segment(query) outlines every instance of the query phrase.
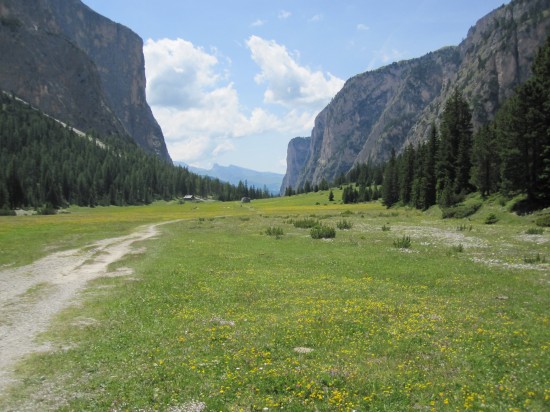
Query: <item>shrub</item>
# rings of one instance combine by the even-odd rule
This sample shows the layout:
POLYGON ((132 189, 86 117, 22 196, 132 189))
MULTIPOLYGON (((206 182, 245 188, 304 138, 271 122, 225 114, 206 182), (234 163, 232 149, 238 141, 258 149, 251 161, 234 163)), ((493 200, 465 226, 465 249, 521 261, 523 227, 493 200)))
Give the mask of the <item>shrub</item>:
POLYGON ((345 218, 337 223, 337 228, 341 230, 351 229, 353 225, 352 224, 351 222, 346 220, 345 218))
POLYGON ((311 229, 310 234, 313 239, 331 238, 335 238, 336 234, 336 233, 335 229, 329 226, 323 225, 317 225, 311 229))
POLYGON ((280 227, 270 227, 266 229, 266 235, 271 236, 275 236, 278 240, 282 235, 283 237, 283 229, 280 227))
POLYGON ((472 231, 472 225, 467 226, 466 224, 462 224, 458 226, 457 227, 457 231, 464 231, 469 230, 467 231, 472 231))
POLYGON ((492 224, 497 223, 499 219, 498 218, 494 213, 492 213, 488 215, 485 220, 485 224, 492 224))
POLYGON ((16 216, 16 212, 14 210, 6 209, 0 209, 0 216, 16 216))
POLYGON ((466 204, 468 205, 462 204, 442 209, 442 218, 446 219, 447 218, 464 218, 474 214, 482 205, 481 201, 476 203, 466 204))
POLYGON ((404 236, 400 239, 396 239, 393 243, 394 247, 402 249, 407 249, 411 247, 411 240, 410 236, 404 236))
POLYGON ((384 224, 381 229, 383 230, 381 231, 390 231, 391 228, 385 224, 384 224))
POLYGON ((544 229, 541 227, 533 227, 535 228, 531 228, 527 229, 526 234, 533 235, 541 235, 544 233, 544 229))
POLYGON ((306 218, 303 219, 294 221, 293 222, 294 227, 299 228, 305 228, 305 229, 314 227, 318 225, 318 221, 314 219, 306 218))
POLYGON ((529 264, 535 264, 542 263, 546 263, 546 258, 538 253, 535 256, 531 257, 524 256, 524 263, 529 264))
POLYGON ((452 252, 461 253, 464 251, 464 246, 461 244, 457 245, 455 245, 451 247, 451 250, 452 252))
POLYGON ((49 204, 38 209, 37 210, 37 214, 40 215, 55 215, 57 212, 57 210, 51 206, 49 204))
POLYGON ((537 226, 544 227, 550 227, 550 214, 546 214, 536 219, 535 223, 537 226))

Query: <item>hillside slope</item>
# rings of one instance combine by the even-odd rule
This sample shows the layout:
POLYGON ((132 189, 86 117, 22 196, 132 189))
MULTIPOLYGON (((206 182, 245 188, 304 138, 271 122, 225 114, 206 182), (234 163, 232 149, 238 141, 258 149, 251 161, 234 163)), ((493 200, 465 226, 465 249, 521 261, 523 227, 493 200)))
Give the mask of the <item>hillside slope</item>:
POLYGON ((324 178, 330 181, 342 173, 346 173, 355 164, 369 160, 377 162, 387 159, 392 148, 399 152, 408 144, 425 140, 431 123, 437 120, 450 93, 458 87, 472 106, 474 127, 478 127, 492 118, 503 101, 513 93, 514 88, 529 77, 531 64, 535 54, 550 32, 550 0, 515 0, 483 17, 469 31, 464 41, 458 46, 447 47, 418 58, 391 64, 377 70, 360 74, 350 79, 327 107, 317 115, 311 136, 298 143, 293 139, 288 147, 287 169, 281 192, 288 186, 301 187, 307 181, 317 184, 324 178), (294 159, 304 159, 301 163, 294 159))
POLYGON ((40 0, 34 1, 2 0, 0 7, 0 88, 13 93, 49 114, 84 131, 95 130, 102 134, 127 134, 146 150, 166 160, 170 159, 160 127, 154 118, 145 97, 145 75, 142 39, 129 29, 96 13, 78 0, 40 0))

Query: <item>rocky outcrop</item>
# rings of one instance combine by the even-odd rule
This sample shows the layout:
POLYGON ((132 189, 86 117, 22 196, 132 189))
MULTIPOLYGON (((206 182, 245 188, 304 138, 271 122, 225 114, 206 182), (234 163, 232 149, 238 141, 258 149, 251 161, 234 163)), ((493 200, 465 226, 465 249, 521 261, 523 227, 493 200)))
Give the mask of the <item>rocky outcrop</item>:
MULTIPOLYGON (((437 122, 447 98, 455 88, 459 88, 471 104, 475 129, 493 118, 501 103, 513 93, 514 88, 529 77, 531 64, 536 53, 550 32, 550 0, 515 0, 482 18, 470 29, 466 38, 460 45, 445 48, 415 59, 395 63, 377 70, 360 74, 348 80, 332 101, 316 118, 305 160, 300 166, 293 160, 287 160, 287 176, 284 180, 295 188, 301 187, 307 181, 317 185, 323 178, 329 181, 350 170, 354 164, 369 161, 382 161, 388 158, 392 148, 400 151, 409 144, 415 144, 425 139, 433 122, 437 122)), ((288 149, 288 159, 296 159, 295 143, 292 139, 288 149)))
POLYGON ((283 193, 287 187, 296 187, 303 166, 309 157, 310 139, 309 137, 296 137, 289 142, 287 153, 287 171, 283 179, 280 192, 283 193))
POLYGON ((142 39, 129 29, 96 13, 78 0, 38 0, 32 1, 2 0, 0 7, 0 88, 13 93, 49 114, 84 131, 95 130, 100 133, 114 133, 130 135, 142 148, 170 161, 162 132, 146 101, 143 44, 142 39))

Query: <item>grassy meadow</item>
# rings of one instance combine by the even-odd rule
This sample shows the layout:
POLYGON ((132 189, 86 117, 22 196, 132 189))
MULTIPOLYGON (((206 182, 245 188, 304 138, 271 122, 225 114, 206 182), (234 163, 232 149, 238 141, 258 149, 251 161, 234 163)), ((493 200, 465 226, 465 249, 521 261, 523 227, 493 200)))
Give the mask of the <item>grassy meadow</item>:
POLYGON ((125 234, 142 224, 177 220, 161 227, 162 237, 145 242, 146 251, 116 264, 134 268, 132 276, 103 278, 93 282, 83 295, 82 302, 58 315, 50 331, 40 338, 61 349, 31 356, 17 367, 23 384, 15 387, 0 401, 0 410, 17 410, 30 402, 40 410, 84 411, 253 411, 257 410, 320 411, 486 410, 491 411, 550 411, 550 231, 527 234, 535 218, 514 216, 497 203, 488 202, 469 219, 442 219, 438 208, 423 212, 401 208, 387 210, 379 203, 348 205, 328 201, 328 192, 254 201, 250 203, 157 203, 146 207, 69 209, 68 213, 51 216, 0 217, 0 268, 28 263, 52 251, 83 246, 93 240, 125 234), (312 239, 309 228, 296 227, 306 219, 337 229, 332 239, 312 239), (486 225, 490 213, 498 220, 486 225))

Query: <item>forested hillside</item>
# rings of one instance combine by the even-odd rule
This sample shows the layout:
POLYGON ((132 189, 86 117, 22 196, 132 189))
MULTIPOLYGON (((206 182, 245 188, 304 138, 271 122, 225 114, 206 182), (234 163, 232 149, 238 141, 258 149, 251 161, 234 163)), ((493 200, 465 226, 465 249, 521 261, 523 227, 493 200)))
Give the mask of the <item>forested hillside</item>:
POLYGON ((129 135, 144 150, 171 162, 162 132, 146 100, 145 89, 146 82, 142 39, 130 29, 95 12, 79 0, 45 0, 35 1, 1 0, 0 8, 0 89, 9 91, 46 113, 85 132, 94 130, 102 135, 109 134, 129 135))
MULTIPOLYGON (((499 193, 507 197, 524 195, 525 201, 521 203, 526 209, 541 208, 550 205, 550 36, 538 54, 532 67, 533 76, 518 88, 513 96, 504 103, 493 120, 473 133, 471 105, 457 88, 446 104, 439 127, 433 124, 429 140, 415 147, 410 145, 398 156, 393 152, 385 166, 382 195, 385 204, 389 207, 397 202, 424 210, 437 203, 443 208, 448 208, 462 201, 468 193, 477 191, 484 196, 499 193)), ((364 177, 356 180, 361 188, 372 183, 372 179, 364 177)), ((352 176, 359 176, 365 166, 355 167, 352 176)))
POLYGON ((494 119, 497 111, 513 93, 514 89, 532 75, 531 69, 536 53, 550 33, 550 0, 513 0, 479 19, 459 45, 446 47, 417 58, 393 63, 387 66, 353 76, 317 116, 310 136, 288 144, 287 172, 281 188, 283 194, 288 186, 295 190, 303 188, 308 181, 313 185, 319 184, 322 179, 333 181, 342 173, 348 173, 353 167, 365 162, 381 162, 389 160, 392 148, 400 155, 409 144, 417 145, 429 138, 432 122, 439 126, 445 105, 456 89, 460 90, 471 109, 473 131, 477 132, 481 126, 494 119))
POLYGON ((158 199, 168 200, 188 194, 193 194, 203 197, 211 196, 220 200, 234 200, 246 196, 257 198, 270 195, 240 183, 237 187, 216 179, 198 176, 181 167, 172 166, 157 156, 146 153, 129 138, 125 139, 119 136, 82 136, 37 110, 11 96, 0 94, 0 209, 33 208, 45 207, 57 208, 71 204, 85 206, 146 204, 158 199))

